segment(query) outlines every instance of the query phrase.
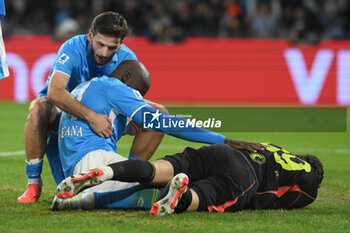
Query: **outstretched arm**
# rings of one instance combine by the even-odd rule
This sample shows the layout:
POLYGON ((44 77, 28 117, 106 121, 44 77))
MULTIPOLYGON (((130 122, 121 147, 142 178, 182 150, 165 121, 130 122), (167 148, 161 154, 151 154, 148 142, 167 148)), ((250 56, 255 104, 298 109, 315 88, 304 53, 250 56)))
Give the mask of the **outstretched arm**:
MULTIPOLYGON (((236 149, 245 149, 252 152, 256 152, 258 150, 264 150, 266 147, 258 143, 253 143, 237 140, 230 139, 221 134, 217 133, 201 128, 194 126, 190 126, 186 128, 174 127, 164 127, 161 126, 157 127, 152 127, 152 129, 163 132, 163 133, 177 137, 186 140, 196 142, 207 143, 209 144, 224 143, 236 149)), ((150 106, 146 106, 134 113, 133 120, 141 124, 144 124, 144 113, 146 112, 153 116, 157 117, 158 121, 154 121, 155 123, 158 122, 162 123, 163 120, 170 119, 177 126, 187 121, 183 119, 178 117, 171 117, 167 114, 162 113, 158 111, 154 108, 150 106)))

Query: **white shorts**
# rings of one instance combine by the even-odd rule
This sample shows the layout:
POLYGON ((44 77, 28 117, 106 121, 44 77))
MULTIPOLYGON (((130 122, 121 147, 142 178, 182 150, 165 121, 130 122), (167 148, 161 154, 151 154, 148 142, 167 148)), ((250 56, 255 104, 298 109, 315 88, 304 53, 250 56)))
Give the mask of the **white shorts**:
MULTIPOLYGON (((116 153, 108 151, 102 150, 97 150, 88 153, 76 164, 73 175, 88 171, 88 170, 105 166, 109 164, 124 161, 128 159, 116 153)), ((140 184, 137 182, 131 183, 115 181, 107 181, 99 185, 89 188, 82 192, 110 192, 114 191, 123 190, 140 184)))
POLYGON ((6 55, 4 43, 2 35, 2 31, 1 24, 0 22, 0 61, 1 59, 0 64, 0 79, 4 78, 9 76, 9 72, 8 67, 6 61, 6 55))

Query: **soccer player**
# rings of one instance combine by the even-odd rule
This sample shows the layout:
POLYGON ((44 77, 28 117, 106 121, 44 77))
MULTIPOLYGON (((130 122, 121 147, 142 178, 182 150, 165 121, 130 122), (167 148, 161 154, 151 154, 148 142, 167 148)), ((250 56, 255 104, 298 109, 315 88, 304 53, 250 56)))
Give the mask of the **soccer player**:
MULTIPOLYGON (((6 61, 6 55, 4 43, 2 35, 2 31, 1 24, 0 25, 0 79, 4 78, 9 76, 9 72, 8 67, 6 61)), ((0 18, 6 15, 6 12, 4 0, 0 0, 0 18)))
MULTIPOLYGON (((123 43, 129 29, 126 21, 123 16, 118 13, 112 12, 105 12, 96 16, 87 35, 78 35, 68 40, 61 46, 45 86, 36 99, 30 104, 29 112, 24 129, 24 137, 26 156, 25 166, 28 179, 28 183, 27 190, 17 200, 22 203, 35 202, 39 200, 42 184, 41 175, 44 153, 46 153, 56 183, 59 183, 64 177, 58 157, 57 144, 57 135, 51 132, 58 128, 58 108, 86 121, 94 132, 99 136, 103 138, 109 138, 113 131, 112 122, 110 118, 103 114, 97 113, 85 106, 74 98, 70 93, 79 83, 90 80, 94 77, 105 75, 109 75, 123 61, 127 59, 137 59, 135 54, 128 48, 123 43)), ((154 132, 143 135, 143 144, 152 139, 154 147, 161 142, 162 136, 159 132, 154 132)), ((130 155, 140 156, 140 144, 140 140, 136 140, 133 144, 130 151, 135 154, 130 155)), ((145 157, 150 157, 152 150, 146 152, 145 157)), ((164 111, 161 105, 151 103, 155 106, 164 111)))
MULTIPOLYGON (((63 196, 67 191, 73 196, 77 197, 81 194, 76 195, 81 189, 102 183, 108 180, 117 180, 127 182, 139 182, 159 186, 167 184, 159 200, 154 203, 150 212, 150 216, 161 216, 188 211, 233 212, 248 209, 284 209, 301 208, 310 204, 316 199, 318 190, 323 178, 323 166, 316 156, 308 155, 294 155, 278 146, 265 143, 267 149, 255 153, 245 150, 238 150, 223 144, 219 144, 203 147, 197 150, 187 147, 183 152, 160 159, 153 162, 139 161, 124 161, 89 171, 73 177, 68 177, 58 186, 56 194, 63 196)), ((64 208, 64 201, 59 202, 56 196, 53 207, 57 209, 64 208)), ((75 199, 73 198, 62 199, 64 200, 75 199)))
MULTIPOLYGON (((107 138, 98 137, 90 128, 88 123, 84 120, 75 117, 68 113, 62 113, 59 128, 59 152, 63 170, 66 177, 78 174, 84 172, 97 166, 103 166, 126 159, 117 154, 117 145, 116 143, 125 131, 129 119, 140 124, 143 124, 143 112, 145 111, 160 117, 164 117, 169 115, 160 112, 148 104, 142 97, 148 91, 150 84, 150 77, 146 68, 138 60, 126 60, 120 64, 114 72, 109 77, 105 76, 83 83, 73 90, 72 95, 83 104, 93 110, 99 113, 108 115, 113 121, 114 130, 111 137, 107 138)), ((159 128, 161 132, 168 134, 187 140, 211 144, 218 143, 226 143, 232 146, 237 146, 251 149, 253 152, 257 149, 263 149, 264 147, 258 144, 239 141, 226 138, 223 135, 199 128, 195 128, 184 131, 173 129, 165 129, 159 128)), ((93 203, 104 203, 93 208, 118 208, 120 205, 119 199, 116 203, 107 202, 121 194, 114 193, 118 190, 123 190, 132 188, 126 184, 122 187, 120 183, 117 183, 93 187, 96 189, 88 191, 94 193, 95 196, 89 195, 89 200, 94 200, 93 203)), ((130 209, 136 206, 129 206, 130 209)), ((155 193, 152 189, 151 193, 155 193)))

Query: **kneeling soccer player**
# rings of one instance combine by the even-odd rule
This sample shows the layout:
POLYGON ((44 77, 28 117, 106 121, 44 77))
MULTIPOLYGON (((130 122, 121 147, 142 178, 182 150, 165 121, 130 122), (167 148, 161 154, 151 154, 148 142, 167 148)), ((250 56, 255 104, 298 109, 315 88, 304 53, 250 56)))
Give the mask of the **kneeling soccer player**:
MULTIPOLYGON (((74 177, 67 177, 57 188, 56 195, 63 195, 67 193, 72 197, 86 187, 93 186, 109 180, 117 180, 125 182, 140 182, 156 186, 163 186, 169 183, 164 189, 158 201, 152 205, 150 216, 159 216, 188 211, 233 212, 246 209, 288 209, 305 207, 314 201, 323 178, 323 166, 316 156, 308 155, 295 155, 275 145, 264 143, 268 147, 263 151, 253 153, 246 150, 238 150, 223 144, 216 144, 196 150, 188 147, 183 152, 157 160, 153 162, 131 160, 116 163, 84 173, 74 177)), ((55 197, 53 203, 53 209, 62 209, 63 202, 74 200, 79 194, 72 198, 62 199, 55 197)))

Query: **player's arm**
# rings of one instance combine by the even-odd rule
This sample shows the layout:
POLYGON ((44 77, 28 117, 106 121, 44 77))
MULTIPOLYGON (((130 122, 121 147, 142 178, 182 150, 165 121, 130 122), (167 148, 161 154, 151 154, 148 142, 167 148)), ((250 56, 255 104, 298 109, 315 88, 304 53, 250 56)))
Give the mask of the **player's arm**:
MULTIPOLYGON (((223 135, 218 133, 207 130, 202 128, 194 127, 190 129, 182 130, 177 129, 172 127, 166 128, 153 129, 155 130, 160 131, 166 134, 185 140, 196 142, 211 144, 224 143, 234 148, 239 149, 244 149, 248 150, 252 152, 256 152, 258 150, 264 150, 266 147, 258 143, 253 143, 236 140, 227 138, 223 135)), ((142 112, 156 113, 158 111, 151 106, 147 105, 140 109, 131 116, 138 123, 142 124, 143 119, 142 112)), ((158 112, 160 119, 165 119, 170 117, 169 115, 164 113, 158 112)), ((177 122, 184 121, 184 119, 177 117, 171 117, 173 122, 177 122)))
POLYGON ((286 192, 279 195, 275 202, 275 208, 286 208, 284 209, 300 208, 304 207, 312 203, 316 199, 318 191, 318 184, 316 176, 311 172, 307 172, 303 170, 299 170, 298 173, 297 179, 294 185, 289 186, 280 188, 282 190, 288 188, 286 192))
MULTIPOLYGON (((155 108, 151 106, 144 100, 139 92, 130 88, 121 87, 117 85, 111 87, 108 91, 108 100, 112 106, 116 109, 121 113, 140 124, 143 125, 143 113, 146 112, 153 115, 160 114, 159 117, 163 119, 165 115, 168 119, 170 116, 167 114, 161 112, 155 108)), ((153 129, 178 138, 185 140, 210 144, 225 143, 229 145, 234 148, 239 147, 236 149, 244 149, 248 150, 252 152, 256 152, 256 150, 264 150, 264 146, 256 143, 251 143, 234 140, 230 139, 226 139, 223 135, 204 129, 196 127, 186 130, 180 130, 173 127, 169 128, 153 128, 153 129)), ((175 121, 184 121, 184 119, 177 117, 171 117, 171 119, 175 121)))
POLYGON ((274 209, 288 209, 301 208, 306 206, 312 203, 315 199, 316 198, 310 195, 306 192, 301 190, 294 190, 286 193, 282 196, 275 200, 274 209))
POLYGON ((89 122, 91 128, 101 137, 109 137, 112 133, 113 129, 111 120, 108 116, 101 114, 96 113, 92 110, 82 104, 73 97, 66 89, 68 82, 70 77, 66 74, 62 72, 55 70, 52 74, 48 89, 48 97, 49 101, 55 105, 63 111, 64 111, 89 122))

